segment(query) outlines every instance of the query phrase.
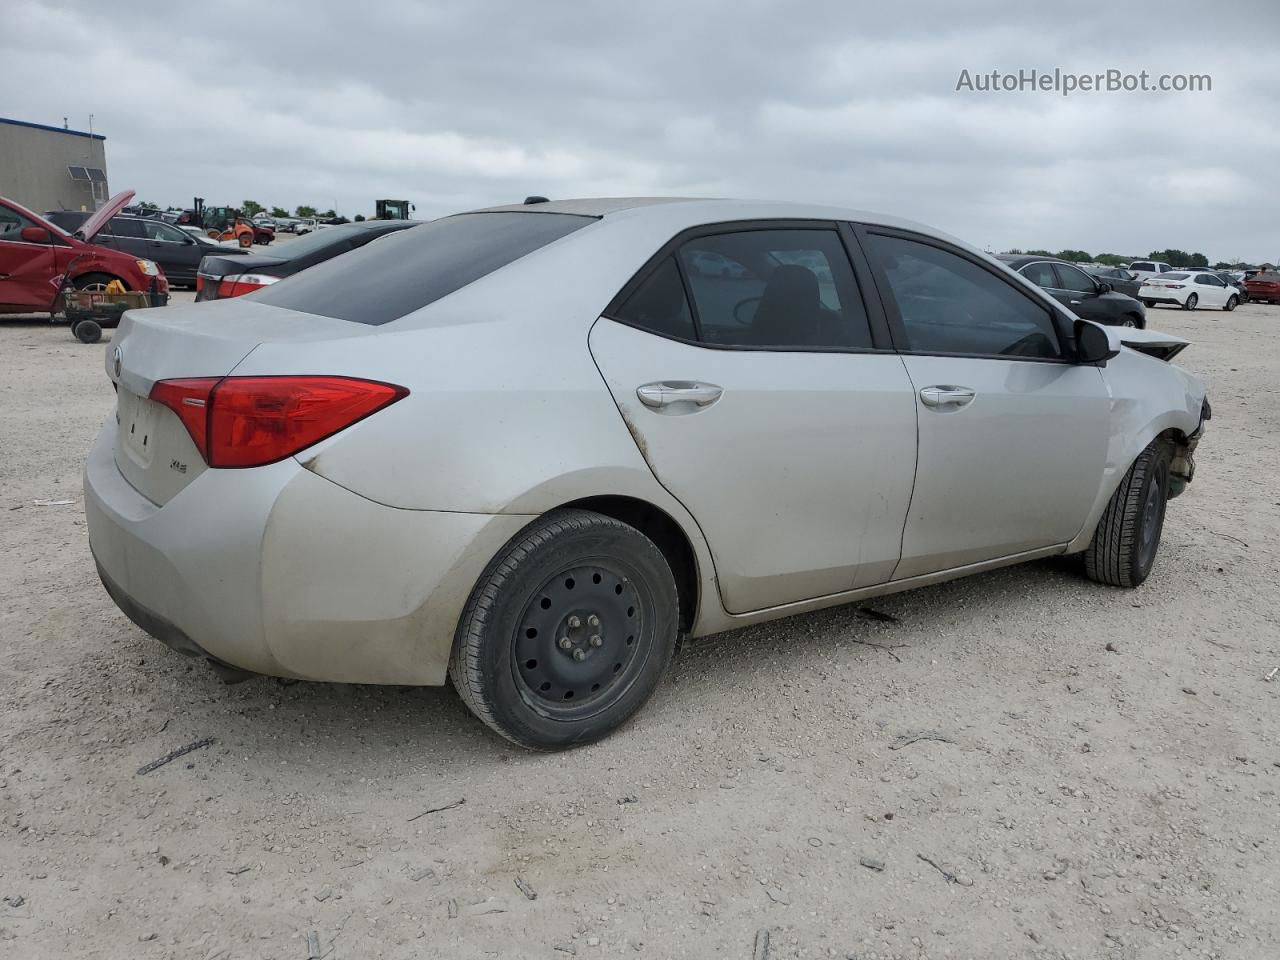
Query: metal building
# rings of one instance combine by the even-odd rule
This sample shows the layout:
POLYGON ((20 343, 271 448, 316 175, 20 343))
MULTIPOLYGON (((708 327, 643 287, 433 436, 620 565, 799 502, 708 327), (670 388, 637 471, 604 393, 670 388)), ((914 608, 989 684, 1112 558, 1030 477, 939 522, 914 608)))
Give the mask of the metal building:
POLYGON ((0 194, 38 213, 57 209, 92 210, 109 197, 104 136, 81 131, 0 117, 0 194))

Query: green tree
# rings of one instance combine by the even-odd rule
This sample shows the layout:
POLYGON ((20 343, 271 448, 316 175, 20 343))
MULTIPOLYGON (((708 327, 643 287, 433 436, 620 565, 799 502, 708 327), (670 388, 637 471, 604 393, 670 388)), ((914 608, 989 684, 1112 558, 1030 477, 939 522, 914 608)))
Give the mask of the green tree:
POLYGON ((243 200, 241 208, 244 214, 250 217, 252 217, 261 212, 265 211, 265 207, 256 201, 250 200, 243 200))
POLYGON ((1118 267, 1128 262, 1128 259, 1115 254, 1104 253, 1096 256, 1096 262, 1107 266, 1118 267))
POLYGON ((1183 265, 1201 268, 1207 268, 1209 264, 1208 258, 1203 254, 1199 252, 1193 252, 1188 261, 1183 265))
POLYGON ((1048 256, 1050 257, 1055 256, 1050 251, 1042 249, 1029 249, 1025 251, 1025 255, 1038 256, 1048 256))
POLYGON ((1072 262, 1092 262, 1092 257, 1087 252, 1082 250, 1065 249, 1058 252, 1056 256, 1060 259, 1072 262))
POLYGON ((330 209, 318 215, 326 219, 335 219, 338 215, 334 209, 330 207, 330 209))
POLYGON ((1164 262, 1174 266, 1190 265, 1188 261, 1191 255, 1185 251, 1174 248, 1169 249, 1153 251, 1149 254, 1149 259, 1164 262))
POLYGON ((317 216, 317 212, 316 208, 312 206, 301 205, 295 208, 295 216, 302 218, 313 218, 317 216))
POLYGON ((354 218, 354 222, 362 222, 366 220, 365 216, 362 214, 356 214, 354 218))
POLYGON ((270 215, 274 218, 285 218, 289 217, 288 211, 284 208, 277 206, 273 206, 270 210, 270 215))

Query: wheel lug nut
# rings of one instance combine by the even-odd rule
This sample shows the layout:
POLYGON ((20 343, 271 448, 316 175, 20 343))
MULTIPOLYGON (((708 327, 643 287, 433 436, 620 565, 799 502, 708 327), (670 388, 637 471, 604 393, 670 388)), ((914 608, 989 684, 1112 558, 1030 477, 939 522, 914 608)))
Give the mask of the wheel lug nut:
POLYGON ((581 661, 585 659, 586 655, 586 651, 579 648, 574 650, 573 654, 573 658, 577 661, 581 661))
POLYGON ((599 627, 600 621, 597 615, 592 614, 588 618, 588 622, 590 626, 595 627, 599 627))
POLYGON ((563 650, 568 650, 572 645, 571 640, 567 637, 561 637, 558 641, 559 648, 563 650))
POLYGON ((579 628, 581 625, 581 619, 575 615, 568 618, 568 626, 573 629, 579 628))
POLYGON ((601 636, 597 634, 590 637, 590 643, 592 647, 598 647, 602 646, 603 641, 601 636))

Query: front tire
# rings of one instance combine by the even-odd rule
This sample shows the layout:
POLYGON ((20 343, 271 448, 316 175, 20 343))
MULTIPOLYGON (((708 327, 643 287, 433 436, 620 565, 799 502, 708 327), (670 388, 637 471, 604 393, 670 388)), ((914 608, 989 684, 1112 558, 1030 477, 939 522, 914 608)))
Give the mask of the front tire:
POLYGON ((102 273, 87 273, 75 278, 71 284, 77 291, 94 292, 100 293, 105 292, 109 284, 118 278, 102 273))
POLYGON ((1167 501, 1172 448, 1166 441, 1154 440, 1140 455, 1125 475, 1100 518, 1092 539, 1084 554, 1085 572, 1090 579, 1106 585, 1129 588, 1140 586, 1150 574, 1159 545, 1167 501))
POLYGON ((1198 302, 1198 294, 1192 293, 1187 298, 1182 305, 1182 309, 1190 311, 1195 310, 1198 302))
POLYGON ((678 598, 673 575, 662 552, 636 528, 600 514, 581 510, 557 510, 533 522, 504 547, 482 574, 464 610, 456 635, 448 673, 468 709, 500 735, 530 749, 559 749, 597 741, 628 720, 652 694, 675 652, 678 630, 678 598))
POLYGON ((1238 299, 1235 295, 1231 295, 1228 299, 1224 307, 1224 311, 1229 312, 1233 311, 1239 303, 1238 299))

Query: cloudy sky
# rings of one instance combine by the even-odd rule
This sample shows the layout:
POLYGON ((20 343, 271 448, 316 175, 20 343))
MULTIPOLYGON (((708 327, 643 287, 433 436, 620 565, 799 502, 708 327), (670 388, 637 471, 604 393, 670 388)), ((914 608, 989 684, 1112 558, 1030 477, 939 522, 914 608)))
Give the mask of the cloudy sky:
POLYGON ((111 186, 161 204, 188 204, 196 193, 216 203, 308 204, 369 215, 376 197, 411 198, 420 218, 542 194, 552 197, 657 194, 760 197, 828 202, 912 217, 997 251, 1014 246, 1143 254, 1166 246, 1205 252, 1213 259, 1278 260, 1280 249, 1280 8, 1273 0, 1233 3, 1075 4, 808 1, 637 2, 412 2, 408 0, 219 0, 216 4, 4 0, 5 81, 0 86, 0 116, 87 128, 106 134, 111 186), (1058 70, 1079 73, 1209 74, 1212 92, 956 92, 960 75, 1058 70))

